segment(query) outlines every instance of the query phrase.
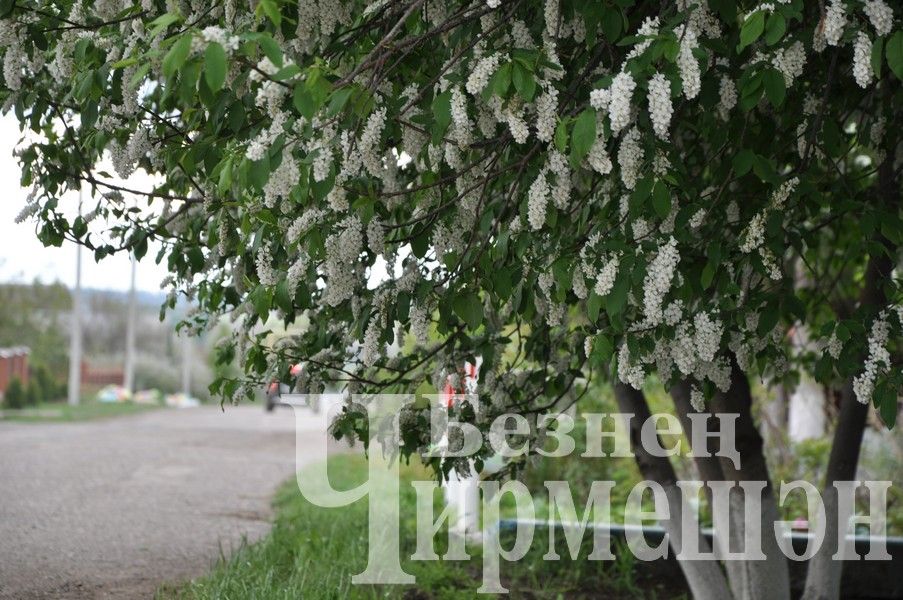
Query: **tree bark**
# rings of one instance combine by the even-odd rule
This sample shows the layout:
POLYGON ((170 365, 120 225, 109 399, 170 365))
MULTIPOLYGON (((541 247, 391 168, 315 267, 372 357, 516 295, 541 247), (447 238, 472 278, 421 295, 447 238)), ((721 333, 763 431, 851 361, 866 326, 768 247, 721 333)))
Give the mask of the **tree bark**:
MULTIPOLYGON (((668 536, 672 551, 678 552, 682 544, 681 515, 683 510, 682 491, 676 485, 676 475, 668 458, 652 456, 641 443, 641 426, 651 415, 644 393, 617 381, 614 385, 615 398, 622 413, 630 413, 635 416, 630 422, 630 440, 635 459, 644 478, 658 482, 664 489, 669 502, 670 518, 662 522, 668 536)), ((694 600, 723 600, 731 598, 726 578, 717 561, 685 561, 678 559, 694 600)), ((712 552, 707 540, 700 533, 698 541, 700 552, 705 553, 712 552)))
MULTIPOLYGON (((717 437, 707 437, 705 449, 710 456, 694 456, 694 460, 700 480, 705 484, 715 481, 724 481, 724 475, 721 465, 720 458, 716 455, 720 449, 717 437)), ((695 410, 690 402, 691 392, 691 386, 689 382, 683 380, 672 386, 669 392, 674 402, 676 412, 686 436, 688 443, 692 443, 691 435, 692 427, 688 414, 695 410)), ((738 561, 725 561, 725 568, 729 585, 735 594, 740 591, 738 585, 742 578, 742 568, 738 561)), ((712 509, 712 489, 704 486, 703 490, 708 506, 712 509)), ((696 452, 701 453, 702 449, 696 448, 696 452)), ((725 541, 730 548, 730 539, 725 541)))
POLYGON ((732 357, 731 387, 727 392, 716 394, 711 401, 712 411, 718 413, 737 413, 735 444, 740 456, 739 469, 727 458, 720 459, 724 480, 738 483, 744 481, 757 481, 766 483, 762 492, 760 517, 758 522, 748 523, 745 514, 745 497, 741 489, 732 490, 730 508, 731 537, 742 543, 748 527, 758 527, 765 560, 739 560, 739 581, 732 580, 731 585, 736 598, 746 600, 790 600, 789 570, 787 561, 775 537, 774 523, 780 518, 763 450, 763 441, 751 415, 752 397, 747 376, 732 357))
MULTIPOLYGON (((837 549, 840 536, 845 536, 846 532, 839 532, 837 496, 834 481, 854 481, 868 410, 868 404, 859 403, 853 391, 853 383, 851 379, 846 381, 842 391, 840 410, 833 438, 822 496, 825 506, 826 521, 825 526, 826 535, 822 546, 809 562, 805 590, 802 600, 837 600, 839 596, 843 562, 831 560, 837 549)), ((889 251, 872 254, 867 264, 863 287, 858 303, 876 313, 886 306, 887 300, 882 284, 890 277, 893 266, 890 256, 893 244, 879 232, 875 241, 889 251)), ((900 201, 893 167, 893 152, 879 167, 879 199, 888 207, 900 201)))

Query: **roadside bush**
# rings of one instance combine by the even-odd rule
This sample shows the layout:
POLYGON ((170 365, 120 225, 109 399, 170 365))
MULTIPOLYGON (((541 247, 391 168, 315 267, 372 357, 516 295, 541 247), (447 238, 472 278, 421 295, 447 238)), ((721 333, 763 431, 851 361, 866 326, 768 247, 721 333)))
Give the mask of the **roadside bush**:
POLYGON ((24 386, 24 404, 27 406, 33 406, 37 405, 43 396, 40 386, 32 379, 27 386, 24 386))
POLYGON ((19 378, 13 376, 7 388, 3 399, 4 407, 10 409, 20 409, 24 407, 26 401, 25 390, 19 378))
POLYGON ((65 398, 67 390, 65 382, 61 382, 54 376, 49 368, 43 364, 39 364, 32 367, 31 372, 31 379, 36 389, 35 393, 39 401, 48 402, 56 401, 65 398))

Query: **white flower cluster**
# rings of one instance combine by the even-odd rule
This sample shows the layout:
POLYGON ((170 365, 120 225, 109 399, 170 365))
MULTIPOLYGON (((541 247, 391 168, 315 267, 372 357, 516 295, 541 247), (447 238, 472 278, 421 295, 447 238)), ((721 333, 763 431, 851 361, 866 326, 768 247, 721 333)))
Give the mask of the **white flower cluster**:
POLYGON ((720 342, 724 332, 724 328, 722 322, 717 319, 712 319, 707 312, 702 312, 695 315, 694 320, 694 341, 697 353, 700 359, 707 362, 713 361, 720 347, 720 342))
POLYGON ((719 85, 719 103, 717 107, 717 114, 722 120, 727 121, 731 110, 736 106, 738 98, 736 86, 732 79, 725 75, 722 75, 719 85))
POLYGON ((466 83, 466 91, 473 96, 479 95, 488 83, 489 79, 493 75, 502 59, 501 53, 494 53, 479 60, 471 72, 466 83))
POLYGON ((775 68, 782 73, 787 87, 791 86, 797 77, 801 76, 806 60, 805 50, 802 41, 797 41, 787 48, 777 50, 772 59, 772 63, 775 68))
POLYGON ((890 355, 886 347, 890 329, 886 313, 882 312, 874 322, 868 340, 869 354, 864 367, 864 373, 854 378, 853 387, 857 400, 866 405, 871 399, 874 392, 877 376, 889 368, 891 363, 890 355))
POLYGON ((379 340, 381 333, 381 317, 378 315, 372 317, 365 332, 363 343, 361 349, 361 360, 366 367, 372 367, 381 358, 383 349, 380 344, 379 340))
POLYGON ((631 363, 631 356, 627 344, 623 343, 619 350, 618 359, 618 376, 620 381, 636 389, 641 389, 645 380, 645 371, 641 363, 631 363))
POLYGON ((272 249, 270 243, 264 242, 261 245, 255 258, 256 270, 260 283, 265 286, 273 286, 279 284, 279 276, 273 266, 272 249))
POLYGON ((605 296, 611 291, 614 286, 617 275, 620 259, 619 255, 616 255, 608 260, 599 273, 594 288, 595 293, 600 296, 605 296))
POLYGON ((246 150, 246 156, 249 160, 256 161, 263 159, 277 137, 282 133, 286 118, 286 112, 278 111, 274 116, 269 128, 264 129, 259 133, 257 137, 250 142, 246 150))
POLYGON ((838 337, 835 330, 825 344, 825 351, 835 360, 839 359, 843 349, 843 343, 838 337))
POLYGON ((856 81, 860 87, 865 88, 871 83, 873 76, 873 71, 871 65, 871 58, 872 44, 867 34, 861 31, 859 31, 854 42, 853 53, 853 74, 856 81))
POLYGON ((595 89, 590 91, 590 105, 598 111, 607 111, 609 107, 611 96, 611 91, 608 89, 595 89))
POLYGON ((508 124, 512 137, 517 144, 522 144, 527 141, 529 134, 529 128, 522 114, 522 107, 510 106, 503 112, 503 119, 508 124))
POLYGON ((704 396, 702 392, 698 387, 694 385, 691 389, 690 396, 690 403, 693 409, 697 412, 703 412, 706 408, 705 404, 705 400, 704 396))
POLYGON ((233 52, 238 49, 240 41, 239 37, 231 34, 223 28, 212 26, 208 26, 202 32, 202 38, 208 43, 217 43, 223 47, 227 54, 233 52))
POLYGON ((413 335, 418 345, 426 345, 429 340, 430 318, 426 309, 419 303, 411 304, 409 315, 410 323, 410 330, 413 335))
POLYGON ((472 125, 467 113, 467 103, 466 98, 460 87, 456 85, 451 89, 451 113, 453 126, 452 135, 455 140, 461 148, 465 148, 471 144, 472 140, 472 125))
POLYGON ((658 138, 666 142, 669 138, 669 127, 673 112, 673 108, 671 100, 671 85, 663 73, 656 73, 650 80, 648 86, 648 95, 649 111, 653 126, 653 129, 658 138))
POLYGON ((362 224, 356 216, 352 215, 341 222, 334 233, 328 237, 325 244, 326 256, 324 267, 327 283, 323 299, 329 306, 337 306, 342 302, 351 298, 354 294, 356 279, 356 268, 359 255, 363 246, 363 229, 362 224))
POLYGON ((646 17, 637 31, 637 36, 645 38, 633 47, 626 57, 625 62, 641 55, 650 47, 655 38, 659 33, 659 28, 660 22, 658 16, 654 17, 646 17))
MULTIPOLYGON (((629 124, 631 115, 631 102, 633 93, 636 87, 636 83, 630 73, 622 71, 615 76, 611 84, 608 108, 610 119, 612 134, 616 135, 629 124)), ((597 94, 596 98, 597 102, 601 102, 602 97, 597 94)))
POLYGON ((548 38, 553 39, 557 37, 559 25, 560 11, 559 0, 545 0, 544 9, 545 33, 548 38))
POLYGON ((663 315, 662 308, 666 295, 670 289, 677 265, 680 259, 676 241, 672 236, 668 242, 660 247, 656 255, 650 263, 644 281, 644 298, 643 313, 647 324, 655 326, 662 322, 663 315))
POLYGON ((300 174, 297 163, 289 150, 285 150, 282 160, 279 166, 270 175, 269 179, 264 187, 264 203, 267 207, 271 208, 275 207, 278 201, 284 198, 288 198, 293 188, 300 180, 300 174))
POLYGON ((843 0, 830 0, 825 16, 823 29, 825 42, 829 45, 834 46, 838 46, 847 22, 843 0))
POLYGON ((387 112, 385 107, 378 107, 370 115, 358 142, 358 147, 361 161, 364 167, 370 175, 376 177, 380 176, 382 169, 381 136, 385 125, 387 112))
POLYGON ((627 189, 633 190, 639 176, 644 155, 644 151, 640 143, 640 132, 636 127, 632 127, 624 137, 620 145, 617 158, 620 169, 621 179, 627 189))
POLYGON ((597 125, 598 136, 588 154, 586 159, 591 168, 600 174, 605 175, 609 174, 613 167, 611 159, 607 151, 601 125, 597 125))
POLYGON ((680 46, 677 59, 678 67, 683 84, 683 94, 688 99, 692 99, 697 96, 701 88, 701 76, 699 64, 692 52, 699 46, 697 34, 692 27, 680 26, 674 31, 680 42, 680 46))
POLYGON ((549 172, 555 176, 555 185, 551 189, 551 195, 553 203, 556 207, 563 210, 567 208, 570 202, 571 182, 571 172, 565 156, 556 150, 552 150, 549 154, 547 166, 549 172))
POLYGON ((538 230, 542 228, 545 222, 548 199, 550 189, 546 177, 545 169, 538 174, 528 192, 528 221, 532 230, 538 230))
POLYGON ((553 86, 549 85, 536 101, 536 135, 539 140, 543 142, 548 142, 552 140, 556 126, 557 116, 558 92, 553 86))
POLYGON ((891 32, 893 25, 893 10, 882 0, 865 0, 863 9, 879 37, 887 35, 891 32))

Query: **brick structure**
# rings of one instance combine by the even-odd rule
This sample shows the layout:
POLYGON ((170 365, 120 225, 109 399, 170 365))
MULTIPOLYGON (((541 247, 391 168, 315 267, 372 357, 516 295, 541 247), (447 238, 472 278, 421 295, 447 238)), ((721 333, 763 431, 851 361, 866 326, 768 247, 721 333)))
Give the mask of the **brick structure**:
POLYGON ((122 367, 102 367, 92 366, 83 360, 81 364, 81 383, 85 385, 94 386, 117 385, 122 385, 124 374, 122 367))
POLYGON ((20 346, 15 347, 0 348, 0 395, 4 394, 9 385, 10 381, 14 378, 18 378, 24 386, 27 386, 29 379, 28 359, 30 351, 28 347, 20 346))

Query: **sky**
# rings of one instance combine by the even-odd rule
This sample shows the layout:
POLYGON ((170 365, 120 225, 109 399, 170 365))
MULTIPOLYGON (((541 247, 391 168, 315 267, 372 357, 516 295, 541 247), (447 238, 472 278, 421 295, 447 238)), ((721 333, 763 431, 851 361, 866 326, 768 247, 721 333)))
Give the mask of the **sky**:
MULTIPOLYGON (((0 116, 0 182, 5 183, 6 191, 0 195, 0 282, 31 282, 37 279, 45 284, 59 281, 72 288, 75 281, 76 249, 74 244, 67 242, 60 248, 45 247, 37 240, 35 223, 32 219, 16 225, 15 219, 25 205, 28 190, 19 186, 20 170, 13 152, 21 137, 15 115, 0 116)), ((82 287, 124 291, 130 287, 130 261, 126 254, 113 255, 96 264, 91 251, 82 251, 82 287)), ((159 292, 162 279, 166 276, 165 266, 159 266, 154 263, 157 248, 151 247, 143 260, 138 263, 136 274, 136 287, 142 291, 159 292)), ((65 212, 73 214, 77 211, 78 195, 73 193, 62 201, 65 212)), ((132 187, 148 188, 148 177, 139 175, 129 182, 132 187)), ((91 230, 102 227, 103 223, 95 223, 91 230)))

